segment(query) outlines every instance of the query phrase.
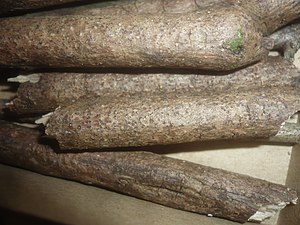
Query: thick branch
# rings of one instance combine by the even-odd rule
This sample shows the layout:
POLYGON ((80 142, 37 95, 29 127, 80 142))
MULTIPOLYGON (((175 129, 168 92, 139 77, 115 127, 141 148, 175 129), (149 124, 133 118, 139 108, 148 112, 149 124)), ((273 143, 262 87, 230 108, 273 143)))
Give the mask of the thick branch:
POLYGON ((110 1, 102 3, 91 4, 73 8, 71 9, 64 9, 48 12, 46 13, 53 15, 69 15, 73 14, 90 15, 119 14, 117 15, 132 13, 136 13, 140 14, 149 13, 157 14, 162 13, 180 13, 193 12, 201 10, 213 11, 215 7, 220 6, 228 7, 229 6, 236 6, 240 7, 248 13, 254 19, 260 24, 262 30, 265 35, 269 34, 297 18, 299 18, 300 12, 300 4, 299 0, 295 1, 291 0, 266 0, 262 1, 256 0, 241 0, 239 1, 233 0, 177 0, 125 0, 121 1, 110 1))
POLYGON ((93 16, 87 15, 70 15, 62 17, 17 17, 0 20, 0 31, 2 35, 0 42, 0 65, 14 67, 30 66, 37 67, 167 67, 198 68, 216 70, 229 70, 247 65, 259 60, 266 56, 269 46, 268 39, 263 38, 256 22, 246 13, 237 7, 229 7, 219 6, 210 11, 204 10, 199 12, 175 14, 137 14, 93 16))
POLYGON ((82 99, 71 105, 56 109, 50 117, 46 127, 46 134, 57 139, 62 149, 79 148, 85 149, 94 148, 158 145, 220 139, 245 139, 268 138, 275 135, 279 131, 281 124, 300 109, 299 88, 271 88, 240 90, 229 89, 228 92, 212 90, 201 93, 168 94, 145 96, 132 96, 119 99, 113 99, 103 102, 97 98, 82 99))
POLYGON ((264 34, 266 35, 270 34, 279 28, 294 20, 295 19, 299 18, 300 14, 300 0, 242 0, 238 1, 234 0, 225 0, 230 3, 241 6, 249 15, 259 23, 263 29, 264 34))
POLYGON ((243 223, 249 220, 259 222, 269 217, 289 203, 296 203, 297 197, 296 192, 286 187, 251 177, 200 165, 147 152, 101 152, 72 154, 74 153, 57 154, 48 146, 39 144, 39 132, 3 122, 1 122, 0 131, 0 162, 32 170, 44 174, 78 181, 84 183, 107 188, 123 193, 171 207, 236 221, 243 223))
POLYGON ((219 92, 230 88, 237 89, 242 91, 249 88, 282 87, 298 86, 300 79, 298 70, 290 63, 284 60, 280 57, 268 57, 266 60, 229 74, 219 73, 212 75, 206 72, 194 71, 178 71, 167 71, 163 73, 153 71, 147 74, 143 71, 135 73, 52 73, 36 74, 9 79, 9 81, 21 82, 18 92, 18 97, 11 102, 8 106, 11 112, 21 115, 28 114, 41 114, 50 112, 59 106, 66 106, 74 102, 83 97, 94 96, 98 96, 99 100, 108 98, 111 99, 118 98, 125 95, 143 95, 149 93, 171 93, 196 92, 204 92, 208 90, 215 90, 219 92))
POLYGON ((36 10, 43 9, 54 6, 63 6, 69 3, 82 2, 86 2, 87 3, 92 1, 90 0, 52 0, 48 1, 42 0, 1 0, 0 3, 0 14, 2 14, 9 15, 10 13, 19 12, 24 12, 28 10, 36 10))

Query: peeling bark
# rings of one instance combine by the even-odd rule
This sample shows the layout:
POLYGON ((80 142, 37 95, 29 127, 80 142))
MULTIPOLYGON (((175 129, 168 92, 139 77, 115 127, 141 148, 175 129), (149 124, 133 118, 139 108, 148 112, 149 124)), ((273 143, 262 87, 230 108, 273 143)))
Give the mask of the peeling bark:
POLYGON ((38 131, 7 123, 2 121, 0 128, 0 162, 27 169, 44 174, 77 181, 88 184, 111 189, 119 192, 174 208, 180 209, 227 219, 243 223, 249 220, 259 222, 269 217, 289 203, 296 204, 297 196, 295 191, 281 185, 250 177, 181 160, 174 159, 148 152, 114 152, 72 153, 56 154, 49 146, 40 144, 39 139, 40 135, 38 131))
POLYGON ((259 87, 263 88, 268 87, 278 87, 299 86, 300 76, 298 71, 295 66, 279 57, 268 57, 266 60, 237 71, 228 74, 220 73, 213 75, 206 72, 194 71, 178 71, 170 71, 156 73, 152 71, 148 73, 85 73, 48 73, 36 74, 9 79, 9 81, 21 82, 18 90, 17 97, 8 106, 10 111, 17 115, 40 114, 44 114, 52 111, 59 106, 66 106, 75 102, 82 97, 96 96, 101 100, 118 98, 127 95, 142 95, 154 93, 167 93, 204 92, 208 90, 214 90, 221 91, 230 88, 243 90, 253 87, 259 87))

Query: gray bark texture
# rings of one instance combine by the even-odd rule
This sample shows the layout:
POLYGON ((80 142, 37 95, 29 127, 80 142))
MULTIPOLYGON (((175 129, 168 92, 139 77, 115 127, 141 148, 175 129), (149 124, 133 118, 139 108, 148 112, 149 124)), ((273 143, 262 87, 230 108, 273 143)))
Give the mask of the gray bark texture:
POLYGON ((8 123, 2 121, 0 125, 0 162, 34 171, 43 174, 78 181, 83 183, 102 187, 167 206, 175 208, 232 220, 242 223, 252 220, 259 222, 253 215, 259 212, 268 215, 264 218, 269 217, 287 204, 291 203, 295 204, 297 199, 297 193, 287 187, 250 177, 181 160, 174 159, 148 152, 94 152, 57 154, 49 146, 40 144, 40 132, 8 123))

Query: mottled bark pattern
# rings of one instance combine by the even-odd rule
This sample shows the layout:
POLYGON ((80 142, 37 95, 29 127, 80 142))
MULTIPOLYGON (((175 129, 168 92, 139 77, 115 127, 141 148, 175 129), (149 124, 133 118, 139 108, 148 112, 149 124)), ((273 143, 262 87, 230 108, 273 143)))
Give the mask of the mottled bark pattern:
POLYGON ((261 59, 266 52, 266 48, 273 45, 269 40, 263 40, 261 34, 268 35, 278 28, 299 17, 300 13, 300 0, 262 1, 253 0, 249 1, 216 0, 208 1, 186 0, 170 1, 154 0, 144 1, 134 0, 99 4, 94 8, 87 6, 75 9, 50 12, 49 15, 78 14, 64 19, 54 18, 43 18, 46 14, 39 19, 29 18, 13 19, 0 23, 3 32, 9 36, 0 43, 1 56, 0 65, 8 65, 14 67, 24 66, 69 67, 108 67, 112 66, 125 67, 188 67, 218 70, 227 70, 240 67, 261 59), (239 48, 235 49, 236 36, 243 34, 239 48), (167 14, 180 13, 176 15, 163 16, 159 13, 167 14), (22 37, 28 40, 22 42, 16 37, 22 37), (226 47, 226 43, 231 43, 230 48, 226 47), (152 17, 144 13, 153 13, 152 17), (72 41, 74 45, 66 45, 72 41), (111 47, 111 43, 117 44, 111 47))
POLYGON ((147 97, 139 96, 125 97, 119 100, 115 99, 103 103, 97 98, 84 99, 68 106, 56 109, 46 125, 46 134, 57 139, 62 149, 78 148, 80 149, 114 147, 157 145, 220 139, 244 139, 267 138, 276 134, 280 128, 281 124, 300 109, 299 88, 286 87, 278 89, 272 88, 238 90, 230 89, 226 91, 218 92, 214 90, 194 93, 153 95, 147 97))
POLYGON ((64 8, 46 12, 44 13, 35 14, 32 16, 41 15, 97 15, 110 14, 119 15, 132 13, 137 14, 142 14, 149 13, 153 14, 170 13, 184 13, 193 12, 204 9, 208 9, 208 10, 216 4, 217 5, 229 6, 231 3, 226 2, 226 0, 122 0, 120 1, 110 1, 104 2, 85 5, 71 8, 64 8))
POLYGON ((39 144, 39 132, 3 122, 1 122, 0 131, 0 162, 35 171, 44 174, 78 181, 84 183, 107 188, 133 196, 175 208, 228 219, 244 223, 260 208, 285 203, 295 202, 297 195, 295 191, 280 185, 222 170, 200 165, 147 152, 100 152, 71 154, 73 153, 57 154, 48 146, 39 144))
POLYGON ((87 2, 90 0, 51 0, 47 1, 43 0, 1 0, 0 3, 0 14, 7 14, 18 11, 23 11, 35 9, 41 9, 46 8, 52 6, 62 5, 67 3, 78 2, 87 2))
POLYGON ((222 6, 226 7, 231 6, 235 7, 237 6, 241 7, 254 19, 259 23, 264 34, 269 34, 284 25, 299 17, 300 15, 300 0, 266 0, 262 1, 254 0, 238 0, 240 1, 232 0, 124 0, 122 1, 112 1, 101 3, 86 5, 69 9, 64 9, 48 12, 52 15, 68 15, 72 14, 93 15, 100 15, 113 13, 118 15, 132 13, 136 13, 140 14, 147 13, 152 13, 156 14, 161 13, 182 13, 193 12, 204 9, 212 12, 216 6, 222 6))
POLYGON ((13 67, 26 66, 51 67, 147 67, 198 68, 214 70, 229 70, 243 66, 262 59, 268 51, 265 47, 265 40, 258 28, 256 22, 239 8, 231 7, 216 7, 211 11, 205 10, 191 13, 179 14, 136 14, 95 16, 71 15, 60 17, 17 17, 0 20, 0 31, 2 35, 0 42, 0 65, 13 67))
POLYGON ((294 61, 294 56, 299 49, 300 47, 300 38, 299 40, 300 34, 300 21, 296 22, 298 23, 292 24, 290 25, 281 29, 274 33, 270 36, 274 41, 274 45, 273 49, 279 51, 285 56, 283 57, 291 61, 294 61))
POLYGON ((298 86, 300 78, 298 70, 290 63, 284 60, 280 57, 268 57, 266 60, 229 74, 217 73, 214 75, 210 75, 204 72, 192 71, 182 71, 182 74, 173 74, 169 71, 165 73, 136 73, 129 74, 115 73, 96 73, 92 74, 84 73, 50 73, 38 74, 40 78, 39 82, 35 83, 28 82, 20 84, 18 91, 18 96, 9 106, 10 111, 18 115, 47 113, 60 106, 65 106, 73 103, 82 97, 97 96, 99 100, 107 98, 112 99, 127 95, 142 95, 154 93, 169 93, 200 92, 204 92, 208 90, 214 90, 218 92, 231 88, 242 90, 253 87, 276 87, 298 86))
POLYGON ((245 11, 251 15, 253 19, 260 23, 264 31, 264 34, 270 34, 279 28, 296 19, 300 17, 300 0, 238 0, 240 1, 232 0, 225 0, 241 7, 246 10, 245 11))

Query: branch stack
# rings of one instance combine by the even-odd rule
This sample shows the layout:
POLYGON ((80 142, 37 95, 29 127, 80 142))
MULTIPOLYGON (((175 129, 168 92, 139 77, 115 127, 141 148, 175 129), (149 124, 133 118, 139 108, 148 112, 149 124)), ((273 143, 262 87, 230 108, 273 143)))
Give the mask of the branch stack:
POLYGON ((0 122, 0 162, 24 168, 48 175, 69 179, 110 189, 171 207, 227 219, 243 223, 248 221, 261 222, 290 203, 295 204, 297 199, 296 192, 286 187, 246 176, 170 158, 161 155, 143 151, 125 152, 114 148, 172 144, 199 141, 228 139, 269 140, 293 143, 299 142, 299 125, 286 121, 300 110, 300 72, 292 63, 295 54, 299 48, 299 23, 292 21, 300 17, 300 1, 216 0, 209 1, 195 0, 145 0, 103 1, 91 4, 87 1, 54 1, 48 2, 36 0, 8 1, 0 2, 0 31, 2 35, 0 41, 0 69, 21 71, 16 77, 9 77, 8 81, 20 84, 14 99, 6 104, 5 112, 11 120, 28 121, 38 117, 36 123, 45 125, 45 135, 34 129, 24 128, 6 121, 0 122), (43 135, 58 141, 59 147, 55 148, 43 143, 43 135), (271 49, 278 51, 280 56, 268 56, 271 49))

